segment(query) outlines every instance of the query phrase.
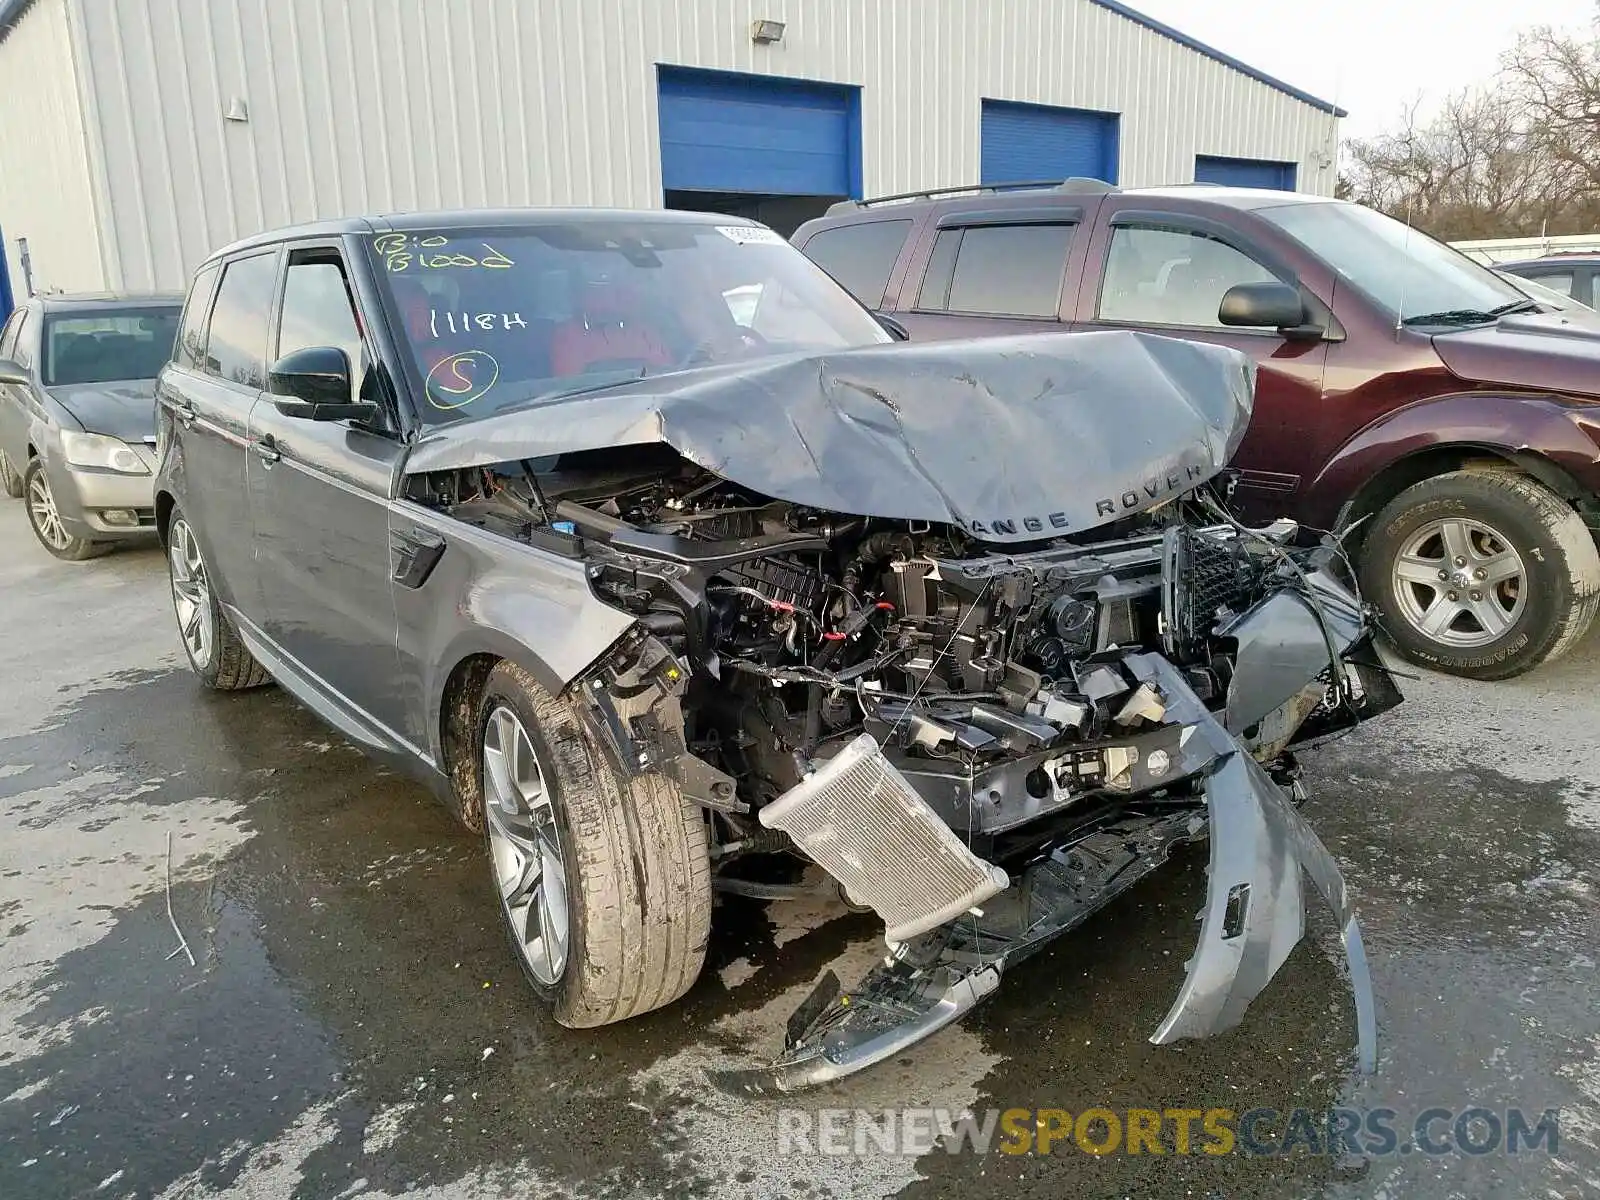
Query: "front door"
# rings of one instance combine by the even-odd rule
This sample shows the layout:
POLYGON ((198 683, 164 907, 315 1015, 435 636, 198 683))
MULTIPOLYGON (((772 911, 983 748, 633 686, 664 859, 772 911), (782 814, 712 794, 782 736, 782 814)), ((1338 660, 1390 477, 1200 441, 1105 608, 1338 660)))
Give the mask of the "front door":
MULTIPOLYGON (((12 464, 12 468, 20 477, 27 464, 26 448, 28 424, 27 386, 0 383, 0 446, 12 464)), ((21 350, 23 336, 32 334, 26 327, 30 309, 23 307, 14 311, 0 332, 0 359, 19 361, 26 356, 21 350)))
MULTIPOLYGON (((263 583, 267 634, 308 676, 392 734, 405 729, 404 696, 397 683, 397 630, 389 562, 388 501, 404 446, 397 436, 344 422, 285 417, 268 395, 252 414, 247 471, 255 542, 263 583)), ((315 244, 289 248, 272 358, 312 346, 338 346, 348 353, 354 379, 352 399, 371 393, 361 385, 366 354, 345 263, 337 245, 315 244)))
POLYGON ((1081 327, 1135 329, 1231 347, 1252 357, 1258 366, 1254 414, 1233 464, 1242 471, 1236 502, 1243 516, 1265 522, 1290 512, 1314 460, 1316 424, 1322 419, 1322 395, 1327 342, 1287 338, 1275 329, 1225 327, 1217 316, 1223 295, 1236 284, 1294 280, 1265 262, 1266 257, 1231 239, 1228 232, 1177 214, 1156 218, 1146 213, 1110 214, 1089 250, 1090 276, 1083 291, 1084 317, 1081 327))

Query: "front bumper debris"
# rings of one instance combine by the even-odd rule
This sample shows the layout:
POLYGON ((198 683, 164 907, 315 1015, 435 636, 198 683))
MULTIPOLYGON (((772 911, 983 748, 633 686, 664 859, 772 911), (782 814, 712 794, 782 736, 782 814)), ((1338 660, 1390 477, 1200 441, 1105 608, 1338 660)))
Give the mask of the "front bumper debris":
MULTIPOLYGON (((1205 800, 1129 797, 1101 822, 1032 860, 1005 889, 976 908, 906 941, 891 944, 891 954, 853 989, 842 993, 831 975, 795 1017, 784 1051, 770 1065, 715 1073, 717 1086, 742 1095, 783 1094, 847 1076, 902 1051, 953 1021, 994 990, 1004 972, 1066 933, 1167 861, 1175 846, 1210 836, 1209 881, 1198 946, 1176 1000, 1150 1039, 1158 1044, 1219 1033, 1236 1026, 1304 934, 1303 871, 1333 911, 1344 945, 1356 1010, 1359 1068, 1369 1074, 1376 1063, 1375 1005, 1364 949, 1342 874, 1335 861, 1287 795, 1246 748, 1263 740, 1225 727, 1226 714, 1209 711, 1177 668, 1160 654, 1128 653, 1119 665, 1137 683, 1150 685, 1164 702, 1163 725, 1179 729, 1181 750, 1169 779, 1188 774, 1199 780, 1205 800)), ((1341 623, 1298 603, 1293 614, 1279 606, 1260 620, 1288 631, 1296 651, 1259 665, 1293 696, 1306 694, 1319 672, 1328 672, 1327 639, 1336 636, 1340 651, 1365 645, 1359 623, 1341 623), (1319 665, 1310 647, 1323 649, 1319 665)), ((1251 713, 1258 726, 1269 712, 1251 713)))

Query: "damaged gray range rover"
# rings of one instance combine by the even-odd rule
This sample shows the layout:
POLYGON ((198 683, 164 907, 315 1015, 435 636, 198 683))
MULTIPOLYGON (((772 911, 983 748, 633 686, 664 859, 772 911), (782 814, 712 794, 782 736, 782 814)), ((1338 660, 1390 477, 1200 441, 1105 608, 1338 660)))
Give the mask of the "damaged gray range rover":
POLYGON ((794 1017, 779 1057, 720 1075, 721 1087, 752 1094, 793 1090, 868 1067, 958 1018, 1021 962, 1162 865, 1178 844, 1209 838, 1209 892, 1187 977, 1152 1041, 1205 1036, 1234 1026, 1303 935, 1302 872, 1332 908, 1350 966, 1362 1065, 1374 1062, 1373 1008, 1360 936, 1338 867, 1300 814, 1296 751, 1398 704, 1338 544, 1285 523, 1250 529, 1229 515, 1227 463, 1250 419, 1254 368, 1233 350, 1121 331, 906 345, 769 229, 733 219, 680 214, 518 210, 347 221, 275 232, 219 251, 195 275, 173 361, 160 378, 158 510, 179 630, 193 670, 211 687, 234 690, 276 680, 353 740, 426 779, 483 838, 500 915, 523 973, 565 1026, 602 1026, 675 1001, 700 974, 717 891, 779 899, 826 887, 885 922, 884 962, 845 990, 830 975, 794 1017))

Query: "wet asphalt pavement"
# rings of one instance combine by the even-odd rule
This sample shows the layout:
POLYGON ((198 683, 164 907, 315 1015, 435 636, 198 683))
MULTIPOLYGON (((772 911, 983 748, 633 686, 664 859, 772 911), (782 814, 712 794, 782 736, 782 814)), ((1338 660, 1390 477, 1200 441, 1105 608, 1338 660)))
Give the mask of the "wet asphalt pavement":
POLYGON ((275 688, 225 697, 202 692, 182 666, 159 551, 138 549, 86 564, 56 563, 31 540, 19 504, 0 506, 0 1054, 0 1198, 179 1197, 773 1196, 1576 1197, 1600 1194, 1600 752, 1600 637, 1559 665, 1512 684, 1474 686, 1435 676, 1407 684, 1407 706, 1307 761, 1311 816, 1353 886, 1376 981, 1381 1047, 1376 1077, 1353 1075, 1354 1023, 1336 940, 1313 901, 1309 935, 1236 1031, 1212 1041, 1157 1048, 1146 1042, 1179 986, 1204 888, 1204 849, 1193 849, 1008 979, 986 1007, 898 1060, 797 1102, 800 1108, 1270 1108, 1388 1107, 1408 1118, 1429 1107, 1562 1109, 1558 1153, 1276 1157, 886 1154, 840 1157, 778 1154, 776 1107, 709 1091, 702 1070, 774 1051, 790 1009, 831 964, 848 982, 882 947, 873 920, 821 905, 730 902, 719 909, 706 973, 684 1001, 621 1027, 575 1034, 555 1026, 524 988, 500 939, 483 852, 420 787, 380 771, 275 688), (181 955, 166 909, 165 852, 172 835, 171 907, 198 965, 181 955))

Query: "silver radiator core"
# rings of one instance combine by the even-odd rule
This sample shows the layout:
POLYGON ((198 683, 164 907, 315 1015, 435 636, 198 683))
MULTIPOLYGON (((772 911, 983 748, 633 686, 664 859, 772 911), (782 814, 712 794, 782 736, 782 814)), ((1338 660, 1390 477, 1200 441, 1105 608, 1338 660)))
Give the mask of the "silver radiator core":
POLYGON ((869 906, 886 921, 888 942, 901 942, 938 927, 1008 887, 1007 873, 973 854, 882 753, 874 737, 864 733, 798 785, 759 812, 762 825, 786 831, 796 844, 842 884, 853 902, 869 906))

